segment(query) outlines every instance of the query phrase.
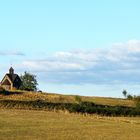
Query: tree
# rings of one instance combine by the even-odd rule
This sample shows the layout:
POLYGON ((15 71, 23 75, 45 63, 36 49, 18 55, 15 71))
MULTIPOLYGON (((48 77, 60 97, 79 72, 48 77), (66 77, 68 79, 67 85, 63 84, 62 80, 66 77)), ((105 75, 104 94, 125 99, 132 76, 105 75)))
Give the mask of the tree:
POLYGON ((127 91, 125 90, 124 89, 122 93, 124 97, 127 97, 127 91))
POLYGON ((35 91, 37 91, 37 86, 38 84, 36 79, 36 75, 31 74, 25 71, 24 73, 25 74, 20 76, 22 83, 20 87, 21 90, 35 91))

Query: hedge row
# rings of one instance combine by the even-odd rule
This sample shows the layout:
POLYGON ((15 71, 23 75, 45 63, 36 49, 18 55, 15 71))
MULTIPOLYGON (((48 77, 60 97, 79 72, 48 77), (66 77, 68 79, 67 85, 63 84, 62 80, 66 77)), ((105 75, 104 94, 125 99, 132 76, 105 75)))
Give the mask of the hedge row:
POLYGON ((108 116, 140 116, 140 109, 132 107, 117 106, 99 105, 95 104, 91 102, 82 102, 78 104, 76 103, 54 103, 41 100, 29 101, 24 101, 6 100, 0 100, 0 108, 7 108, 24 109, 28 109, 45 110, 68 110, 69 112, 78 113, 96 114, 98 114, 108 116))

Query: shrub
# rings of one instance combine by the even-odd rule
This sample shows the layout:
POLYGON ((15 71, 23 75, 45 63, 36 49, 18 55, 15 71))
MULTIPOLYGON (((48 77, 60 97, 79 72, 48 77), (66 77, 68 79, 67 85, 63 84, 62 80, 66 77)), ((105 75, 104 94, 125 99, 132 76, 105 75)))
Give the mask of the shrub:
POLYGON ((6 90, 2 87, 0 87, 0 94, 7 95, 11 94, 10 93, 10 92, 6 90))
POLYGON ((75 97, 75 101, 78 103, 81 103, 82 100, 80 96, 76 95, 75 97))
POLYGON ((68 110, 70 112, 75 113, 79 113, 94 114, 94 113, 102 115, 111 116, 136 116, 140 115, 140 108, 129 107, 119 106, 115 106, 101 105, 95 104, 91 102, 82 102, 78 104, 76 103, 56 103, 48 102, 43 100, 27 101, 21 101, 15 100, 17 101, 11 100, 0 100, 0 107, 20 109, 27 109, 44 110, 44 109, 51 110, 68 110))
POLYGON ((129 94, 128 96, 127 94, 127 99, 132 100, 133 98, 133 96, 129 94))

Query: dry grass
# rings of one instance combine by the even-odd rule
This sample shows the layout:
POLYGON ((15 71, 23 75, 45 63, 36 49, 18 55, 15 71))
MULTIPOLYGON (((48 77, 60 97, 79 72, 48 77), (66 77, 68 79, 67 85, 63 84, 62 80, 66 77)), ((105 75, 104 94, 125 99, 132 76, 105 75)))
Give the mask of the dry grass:
MULTIPOLYGON (((72 103, 76 102, 75 97, 76 96, 70 95, 66 95, 56 94, 46 93, 30 92, 14 91, 16 92, 12 92, 17 94, 13 94, 4 96, 5 95, 0 95, 0 99, 4 99, 17 100, 38 100, 36 99, 46 100, 50 102, 59 102, 68 103, 72 103)), ((128 100, 113 98, 97 97, 87 97, 81 96, 79 97, 83 100, 81 101, 89 101, 93 102, 97 104, 110 105, 114 106, 117 105, 130 106, 134 106, 134 102, 132 100, 128 100)))
POLYGON ((109 105, 113 106, 117 105, 128 106, 132 107, 130 106, 134 106, 134 101, 130 100, 123 99, 117 98, 111 98, 107 97, 109 98, 105 97, 84 97, 83 96, 84 100, 93 102, 97 104, 109 105))
POLYGON ((54 112, 38 111, 16 110, 2 110, 1 108, 0 113, 0 139, 3 140, 24 140, 22 139, 31 140, 139 140, 140 134, 140 122, 139 118, 135 118, 113 117, 102 117, 94 115, 90 116, 89 115, 85 116, 78 114, 72 114, 61 112, 58 113, 54 112))

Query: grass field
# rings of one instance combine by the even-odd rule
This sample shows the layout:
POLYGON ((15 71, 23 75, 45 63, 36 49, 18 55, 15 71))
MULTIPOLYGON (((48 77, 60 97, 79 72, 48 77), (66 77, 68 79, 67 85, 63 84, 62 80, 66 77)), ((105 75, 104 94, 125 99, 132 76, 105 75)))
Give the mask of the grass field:
POLYGON ((70 114, 66 112, 54 112, 26 110, 16 110, 0 109, 0 140, 55 140, 139 140, 140 138, 140 120, 139 118, 117 117, 103 117, 95 115, 90 116, 86 116, 78 114, 70 114))
MULTIPOLYGON (((31 100, 38 100, 36 99, 46 100, 50 102, 65 103, 74 103, 76 102, 75 97, 77 96, 72 95, 68 95, 54 94, 46 93, 30 92, 26 92, 14 91, 16 92, 12 92, 14 93, 9 95, 4 95, 0 94, 0 100, 6 99, 7 100, 22 100, 26 101, 31 100)), ((114 98, 100 97, 94 97, 78 96, 80 97, 82 101, 88 101, 93 102, 97 104, 109 105, 113 106, 117 105, 128 106, 134 106, 134 102, 131 100, 122 99, 118 98, 114 98)))

